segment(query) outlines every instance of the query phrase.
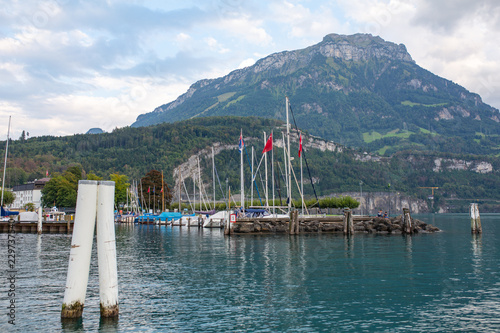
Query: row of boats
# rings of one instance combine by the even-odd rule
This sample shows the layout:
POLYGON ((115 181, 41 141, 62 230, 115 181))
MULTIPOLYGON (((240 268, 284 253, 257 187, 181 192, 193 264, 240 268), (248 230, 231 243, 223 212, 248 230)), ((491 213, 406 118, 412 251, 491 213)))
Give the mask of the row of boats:
POLYGON ((163 212, 159 214, 147 213, 141 215, 129 214, 115 214, 115 221, 119 223, 154 224, 178 226, 194 226, 208 228, 223 228, 229 221, 232 214, 236 218, 242 218, 247 217, 256 218, 273 218, 288 217, 288 215, 278 214, 273 214, 265 209, 260 209, 248 208, 243 211, 239 209, 228 211, 221 211, 217 212, 213 211, 203 212, 196 212, 191 214, 178 212, 163 212))
POLYGON ((178 212, 163 212, 159 214, 147 213, 139 215, 131 214, 119 214, 115 215, 115 221, 123 223, 150 224, 157 224, 179 226, 202 226, 208 228, 223 228, 231 212, 225 211, 221 211, 219 212, 199 212, 191 214, 178 212))

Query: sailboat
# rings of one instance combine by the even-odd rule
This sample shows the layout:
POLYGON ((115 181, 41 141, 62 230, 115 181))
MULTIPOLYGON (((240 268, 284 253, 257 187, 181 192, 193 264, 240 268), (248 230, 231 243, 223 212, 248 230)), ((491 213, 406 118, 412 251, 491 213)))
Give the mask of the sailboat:
POLYGON ((3 206, 4 200, 5 179, 7 162, 8 150, 9 141, 10 137, 10 130, 11 116, 9 116, 8 129, 5 154, 4 162, 4 166, 2 182, 2 187, 0 204, 1 210, 1 218, 4 219, 8 220, 9 216, 18 215, 19 215, 19 212, 11 212, 7 210, 5 210, 3 206))

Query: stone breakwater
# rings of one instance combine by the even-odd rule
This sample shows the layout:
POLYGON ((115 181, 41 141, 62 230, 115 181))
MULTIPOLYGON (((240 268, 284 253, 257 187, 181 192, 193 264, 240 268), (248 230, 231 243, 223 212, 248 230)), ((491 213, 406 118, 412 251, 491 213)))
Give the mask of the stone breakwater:
MULTIPOLYGON (((243 219, 238 219, 236 223, 233 223, 231 233, 237 234, 254 233, 285 233, 289 231, 289 218, 278 218, 274 219, 270 218, 245 218, 243 219)), ((392 218, 385 218, 365 216, 354 216, 353 221, 355 233, 392 234, 403 234, 403 222, 402 215, 392 218)), ((343 233, 344 229, 343 216, 330 216, 326 217, 299 217, 299 233, 313 233, 317 232, 334 233, 343 233)), ((411 218, 412 224, 412 233, 431 233, 440 231, 440 229, 417 219, 411 218)))

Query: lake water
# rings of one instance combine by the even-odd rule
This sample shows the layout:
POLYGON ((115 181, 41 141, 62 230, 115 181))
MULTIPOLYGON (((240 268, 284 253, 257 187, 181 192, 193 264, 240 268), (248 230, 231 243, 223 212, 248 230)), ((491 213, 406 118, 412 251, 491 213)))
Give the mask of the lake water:
POLYGON ((95 245, 83 320, 61 322, 60 313, 64 291, 71 240, 71 235, 52 235, 16 234, 16 326, 8 325, 7 234, 0 234, 0 269, 5 277, 2 289, 0 332, 43 332, 148 332, 152 331, 189 332, 259 331, 264 332, 456 332, 500 332, 500 215, 482 214, 483 236, 470 235, 470 223, 467 215, 426 215, 417 217, 440 227, 444 232, 406 237, 357 234, 350 238, 334 234, 278 235, 251 235, 224 237, 220 230, 155 226, 132 226, 120 225, 116 226, 119 282, 120 316, 117 321, 100 321, 99 316, 98 281, 95 245))

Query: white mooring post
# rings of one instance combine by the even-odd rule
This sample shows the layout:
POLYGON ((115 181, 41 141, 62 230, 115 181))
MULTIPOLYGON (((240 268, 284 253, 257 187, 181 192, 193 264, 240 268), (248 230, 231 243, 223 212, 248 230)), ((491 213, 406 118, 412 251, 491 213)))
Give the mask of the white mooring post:
POLYGON ((81 180, 79 182, 76 208, 66 286, 61 314, 61 318, 78 318, 82 316, 85 301, 85 297, 88 281, 94 232, 97 218, 97 245, 100 293, 101 317, 118 317, 118 289, 117 268, 114 223, 114 196, 115 184, 111 181, 99 181, 81 180))
POLYGON ((38 215, 37 232, 38 234, 42 234, 42 214, 43 208, 41 207, 39 207, 38 211, 38 215))
POLYGON ((118 284, 115 235, 114 218, 113 210, 114 208, 114 199, 115 183, 111 181, 100 181, 98 186, 97 219, 97 241, 98 263, 99 276, 100 298, 100 311, 102 317, 115 317, 119 315, 118 298, 118 284))
POLYGON ((61 314, 61 318, 78 318, 82 316, 83 311, 88 280, 95 223, 97 207, 97 190, 98 182, 89 180, 80 180, 78 186, 78 191, 73 232, 72 238, 65 293, 61 314))

